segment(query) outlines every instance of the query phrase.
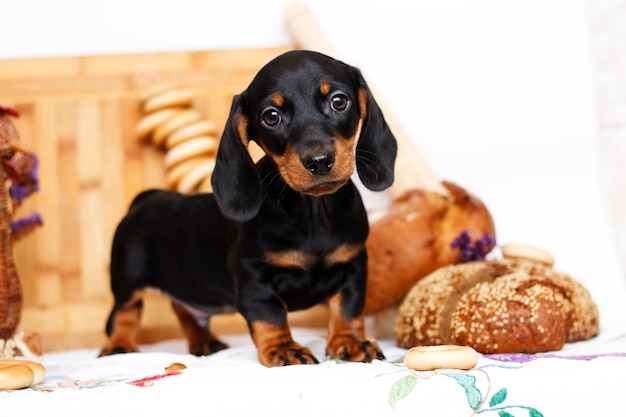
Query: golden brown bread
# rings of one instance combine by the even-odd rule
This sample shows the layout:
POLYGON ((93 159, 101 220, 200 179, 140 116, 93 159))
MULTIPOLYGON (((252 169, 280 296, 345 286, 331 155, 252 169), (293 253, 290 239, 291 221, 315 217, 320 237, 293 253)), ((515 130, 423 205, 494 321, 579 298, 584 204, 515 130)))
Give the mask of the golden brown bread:
POLYGON ((368 275, 365 314, 370 315, 398 305, 415 283, 438 268, 463 261, 460 251, 451 247, 452 241, 464 231, 468 231, 473 237, 479 237, 485 234, 495 238, 495 229, 491 215, 481 200, 456 184, 443 181, 443 185, 449 191, 450 197, 423 190, 411 190, 393 201, 383 217, 371 223, 369 237, 366 244, 368 252, 368 275))
POLYGON ((441 268, 421 280, 411 289, 402 303, 397 315, 394 331, 396 342, 399 346, 408 348, 419 345, 457 344, 470 346, 482 353, 533 353, 561 349, 565 343, 593 338, 599 331, 598 309, 587 290, 578 282, 569 276, 540 263, 523 260, 493 260, 481 262, 472 262, 441 268))

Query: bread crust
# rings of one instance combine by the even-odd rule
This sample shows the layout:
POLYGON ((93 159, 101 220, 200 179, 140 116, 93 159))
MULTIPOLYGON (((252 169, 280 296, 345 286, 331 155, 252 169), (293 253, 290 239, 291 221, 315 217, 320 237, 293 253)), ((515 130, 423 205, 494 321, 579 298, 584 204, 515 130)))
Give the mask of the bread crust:
POLYGON ((399 308, 394 329, 394 336, 398 345, 407 348, 423 345, 454 344, 471 346, 481 353, 534 353, 561 349, 565 343, 593 338, 599 332, 599 316, 597 307, 587 290, 575 279, 546 265, 531 261, 506 259, 460 264, 441 268, 419 281, 409 292, 399 308))
POLYGON ((470 231, 477 236, 487 235, 495 237, 495 228, 493 220, 485 204, 477 197, 456 184, 443 181, 443 186, 449 191, 450 197, 423 190, 411 190, 394 200, 381 218, 370 223, 370 234, 367 241, 368 265, 367 295, 364 314, 369 315, 397 306, 416 282, 441 267, 452 264, 463 262, 461 252, 451 247, 450 243, 464 231, 470 231))

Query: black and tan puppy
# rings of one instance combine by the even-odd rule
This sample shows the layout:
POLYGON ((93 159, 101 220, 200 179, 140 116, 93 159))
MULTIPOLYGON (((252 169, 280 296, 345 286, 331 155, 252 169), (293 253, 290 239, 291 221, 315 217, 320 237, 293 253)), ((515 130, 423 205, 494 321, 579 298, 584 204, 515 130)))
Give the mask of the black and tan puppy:
POLYGON ((185 196, 172 192, 152 190, 139 195, 118 227, 113 242, 111 264, 111 286, 116 301, 107 323, 108 342, 101 355, 137 351, 135 336, 138 329, 144 289, 155 288, 169 296, 188 339, 190 352, 197 355, 211 354, 226 347, 209 329, 211 315, 238 310, 247 321, 261 363, 270 366, 318 362, 308 349, 293 341, 287 321, 287 312, 328 302, 330 317, 327 353, 332 358, 355 361, 369 361, 383 356, 375 341, 364 335, 363 313, 367 274, 367 256, 365 244, 369 229, 365 210, 359 192, 351 180, 355 167, 364 186, 374 191, 383 190, 393 182, 396 142, 358 69, 321 54, 307 51, 290 51, 269 62, 241 95, 236 96, 220 144, 212 182, 215 193, 185 196), (257 142, 267 155, 254 165, 246 149, 250 140, 257 142))

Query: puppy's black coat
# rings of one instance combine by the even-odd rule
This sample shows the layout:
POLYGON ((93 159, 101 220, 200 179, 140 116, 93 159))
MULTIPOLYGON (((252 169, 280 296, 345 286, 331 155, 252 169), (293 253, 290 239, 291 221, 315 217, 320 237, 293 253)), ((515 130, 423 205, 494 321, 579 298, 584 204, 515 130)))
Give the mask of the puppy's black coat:
POLYGON ((297 363, 317 363, 310 351, 293 340, 287 323, 287 311, 304 309, 325 302, 329 305, 330 316, 327 352, 331 358, 366 362, 383 356, 375 341, 366 337, 362 326, 367 274, 367 256, 365 244, 369 229, 363 202, 351 179, 355 165, 361 182, 371 190, 383 190, 393 182, 396 141, 358 69, 321 54, 308 51, 291 51, 274 59, 261 69, 248 88, 235 98, 220 143, 212 179, 214 193, 185 196, 173 192, 150 190, 138 195, 118 227, 112 244, 111 283, 115 303, 107 323, 108 343, 101 354, 136 351, 135 335, 138 330, 142 290, 153 287, 170 296, 189 343, 190 352, 198 355, 209 354, 226 347, 209 331, 209 318, 214 314, 238 310, 246 320, 262 364, 270 366, 297 363), (250 139, 258 143, 266 155, 255 165, 246 150, 250 139))

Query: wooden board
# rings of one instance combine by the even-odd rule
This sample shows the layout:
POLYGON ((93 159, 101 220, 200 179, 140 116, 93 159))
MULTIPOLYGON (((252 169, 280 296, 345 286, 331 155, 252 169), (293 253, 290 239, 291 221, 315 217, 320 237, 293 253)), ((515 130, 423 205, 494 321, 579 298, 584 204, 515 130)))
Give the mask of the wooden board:
MULTIPOLYGON (((44 226, 16 244, 14 252, 24 292, 24 307, 20 329, 42 334, 45 351, 100 345, 104 342, 104 324, 112 303, 108 274, 110 244, 114 230, 133 197, 142 189, 164 186, 163 154, 151 146, 139 143, 134 136, 135 126, 140 117, 139 96, 144 89, 159 81, 173 82, 190 88, 194 94, 194 107, 219 126, 224 126, 233 95, 243 91, 261 66, 287 48, 231 50, 136 55, 102 56, 0 61, 0 102, 17 108, 22 116, 15 121, 23 142, 39 156, 41 190, 27 200, 17 214, 24 215, 36 210, 44 218, 44 226)), ((142 321, 141 343, 182 336, 167 301, 163 296, 153 295, 147 300, 142 321)), ((223 318, 215 324, 218 333, 246 331, 240 316, 223 318)), ((295 315, 294 321, 312 325, 319 324, 323 312, 295 315)))

